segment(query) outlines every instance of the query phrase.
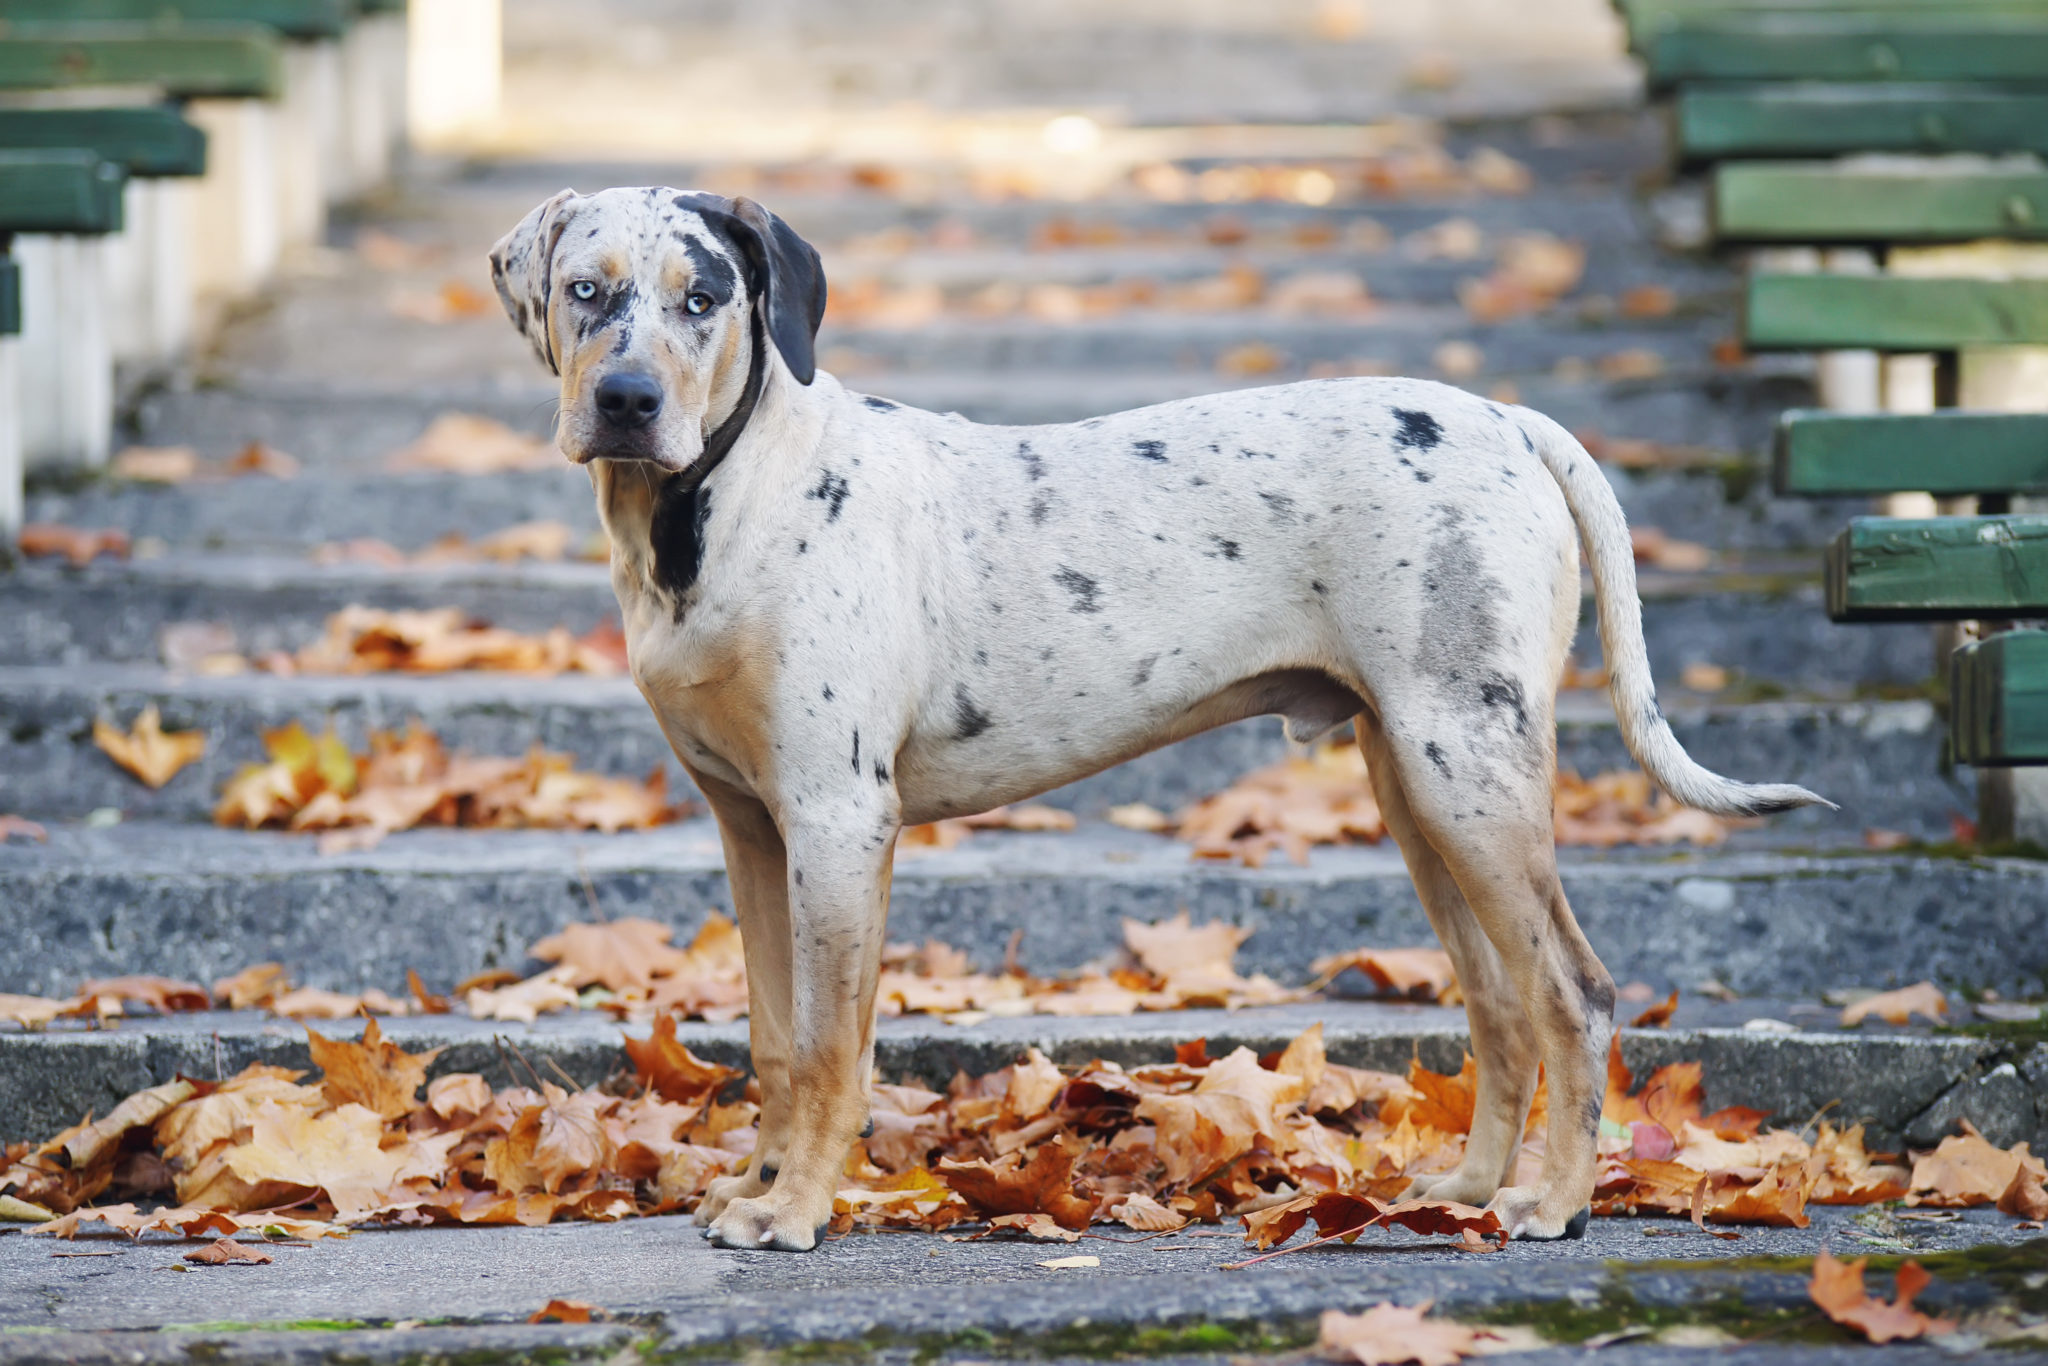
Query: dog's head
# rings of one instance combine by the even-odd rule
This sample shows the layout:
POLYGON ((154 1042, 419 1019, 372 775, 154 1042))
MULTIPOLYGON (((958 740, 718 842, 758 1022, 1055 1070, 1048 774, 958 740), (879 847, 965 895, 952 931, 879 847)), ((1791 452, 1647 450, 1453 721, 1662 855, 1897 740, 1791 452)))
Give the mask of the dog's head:
POLYGON ((827 288, 817 252, 780 219, 750 200, 652 187, 608 190, 584 197, 566 189, 535 209, 495 246, 490 255, 493 280, 508 314, 561 382, 557 444, 576 463, 600 459, 646 460, 672 471, 686 470, 703 454, 709 433, 766 377, 756 371, 779 363, 802 385, 815 377, 814 339, 824 311, 827 288))

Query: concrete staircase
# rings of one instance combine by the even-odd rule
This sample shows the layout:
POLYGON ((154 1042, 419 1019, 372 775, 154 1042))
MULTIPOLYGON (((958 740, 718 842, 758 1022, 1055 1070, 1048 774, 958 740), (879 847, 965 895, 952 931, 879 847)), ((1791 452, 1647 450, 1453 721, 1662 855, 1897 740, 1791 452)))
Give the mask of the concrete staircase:
MULTIPOLYGON (((2002 1143, 2048 1125, 2048 1066, 2026 1046, 1914 1032, 1835 1038, 1822 993, 1937 978, 1952 987, 2038 994, 2048 951, 2048 865, 1917 848, 1873 854, 1862 836, 1875 826, 1938 845, 1971 801, 1967 777, 1943 770, 1926 632, 1916 627, 1834 629, 1820 613, 1817 550, 1844 510, 1770 498, 1760 455, 1771 420, 1810 387, 1801 366, 1732 364, 1715 347, 1733 333, 1733 279, 1721 265, 1661 248, 1636 184, 1661 161, 1655 126, 1632 112, 1462 126, 1445 143, 1454 158, 1495 147, 1530 168, 1529 192, 1290 204, 1166 204, 1127 193, 1080 204, 758 186, 755 191, 822 248, 836 287, 939 285, 950 298, 992 286, 1197 278, 1248 263, 1269 277, 1340 268, 1361 272, 1380 306, 1361 320, 1135 310, 1077 323, 948 315, 919 327, 835 320, 820 341, 824 363, 860 389, 993 421, 1037 422, 1371 361, 1405 373, 1435 374, 1453 342, 1484 357, 1469 386, 1543 407, 1576 429, 1690 452, 1612 475, 1632 519, 1716 550, 1709 570, 1644 573, 1650 652, 1679 736, 1701 762, 1740 777, 1800 782, 1841 801, 1844 811, 1785 817, 1714 850, 1566 851, 1566 885, 1588 934, 1619 980, 1688 989, 1711 978, 1750 999, 1628 1040, 1633 1062, 1703 1055, 1713 1101, 1778 1107, 1795 1120, 1836 1098, 1895 1138, 1968 1113, 2002 1143), (1458 216, 1489 240, 1538 229, 1587 244, 1589 277, 1574 297, 1536 317, 1482 325, 1456 305, 1456 286, 1492 261, 1413 260, 1398 244, 1458 216), (1327 222, 1341 244, 1370 217, 1393 247, 1288 246, 1293 226, 1327 222), (1110 246, 1034 248, 1055 221, 1110 224, 1110 246), (1223 374, 1218 360, 1252 342, 1274 348, 1277 370, 1255 378, 1223 374), (1611 301, 1644 285, 1676 293, 1668 315, 1629 319, 1611 301), (1718 696, 1676 686, 1689 663, 1729 667, 1737 684, 1718 696), (1226 215, 1252 237, 1243 247, 1205 241, 1226 215), (1601 378, 1600 358, 1637 355, 1636 378, 1601 378)), ((128 438, 222 456, 257 438, 297 456, 302 475, 161 486, 108 481, 33 491, 28 520, 126 529, 138 554, 81 568, 29 562, 0 579, 0 807, 48 824, 49 842, 0 845, 0 897, 17 932, 0 991, 66 992, 82 977, 140 970, 206 979, 272 957, 314 986, 395 988, 413 967, 439 988, 488 966, 524 967, 526 944, 599 904, 691 929, 727 901, 715 833, 703 820, 644 835, 418 833, 326 858, 304 837, 220 831, 206 822, 223 780, 257 755, 263 727, 332 720, 349 741, 419 716, 453 747, 507 755, 545 744, 601 771, 636 774, 671 761, 630 683, 581 677, 198 678, 164 670, 158 633, 179 621, 224 623, 245 653, 299 647, 342 605, 456 606, 508 627, 586 629, 613 611, 602 567, 583 563, 381 568, 313 563, 315 544, 371 536, 408 550, 541 517, 596 531, 584 476, 569 468, 470 477, 389 468, 385 457, 449 408, 545 434, 553 390, 496 310, 435 325, 394 317, 391 296, 457 279, 484 292, 483 249, 561 183, 717 183, 735 168, 542 163, 527 158, 414 175, 239 323, 181 386, 130 396, 128 438), (95 716, 127 722, 146 702, 210 739, 206 757, 155 793, 134 783, 91 744, 95 716), (378 272, 347 247, 362 227, 443 252, 430 265, 378 272)), ((1109 804, 1142 800, 1170 810, 1285 752, 1276 721, 1200 737, 1049 795, 1084 818, 1074 834, 988 834, 900 867, 892 935, 944 939, 991 963, 1016 929, 1033 969, 1072 968, 1114 949, 1119 916, 1223 918, 1256 927, 1245 965, 1299 982, 1316 955, 1361 945, 1428 943, 1428 929, 1392 847, 1317 850, 1307 868, 1192 865, 1182 846, 1103 823, 1109 804)), ((0 1138, 26 1137, 177 1069, 301 1055, 290 1023, 210 1016, 125 1023, 110 1035, 0 1036, 0 1138)), ((891 1024, 883 1068, 941 1078, 957 1065, 993 1066, 1029 1040, 1064 1054, 1150 1055, 1176 1037, 1277 1039, 1314 1013, 1114 1023, 891 1024)), ((1459 1014, 1332 1004, 1332 1056, 1394 1067, 1417 1045, 1454 1064, 1459 1014)), ((471 1029, 459 1020, 394 1025, 407 1040, 463 1043, 462 1064, 497 1070, 477 1040, 497 1033, 588 1073, 619 1031, 589 1020, 471 1029)), ((1602 695, 1578 693, 1562 705, 1562 761, 1587 773, 1628 764, 1602 695)), ((695 1026, 692 1045, 737 1058, 738 1030, 695 1026)))

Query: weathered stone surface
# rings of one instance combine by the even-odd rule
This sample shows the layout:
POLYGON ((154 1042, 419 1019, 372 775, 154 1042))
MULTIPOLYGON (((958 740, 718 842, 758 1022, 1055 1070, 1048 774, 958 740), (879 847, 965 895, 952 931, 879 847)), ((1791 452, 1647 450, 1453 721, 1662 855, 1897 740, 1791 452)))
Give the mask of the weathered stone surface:
POLYGON ((2040 1130, 2042 1102, 2048 1102, 2048 1092, 2038 1092, 2030 1077, 2010 1061, 2001 1062, 1979 1075, 1967 1076, 1943 1092, 1926 1111, 1915 1117, 1902 1131, 1907 1142, 1916 1147, 1933 1147, 1944 1137, 1957 1131, 1958 1121, 1967 1120, 1977 1128, 1989 1142, 2003 1148, 2035 1137, 2040 1130))

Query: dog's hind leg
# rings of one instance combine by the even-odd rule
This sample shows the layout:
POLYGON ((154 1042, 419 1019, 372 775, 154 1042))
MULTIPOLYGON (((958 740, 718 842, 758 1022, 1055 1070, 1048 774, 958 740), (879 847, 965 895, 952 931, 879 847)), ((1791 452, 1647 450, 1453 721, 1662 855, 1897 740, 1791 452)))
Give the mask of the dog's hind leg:
POLYGON ((769 812, 759 800, 693 772, 713 808, 721 834, 730 889, 743 944, 749 989, 748 1018, 752 1062, 762 1098, 755 1152, 743 1173, 711 1181, 695 1215, 706 1231, 734 1199, 759 1197, 771 1187, 784 1158, 791 1108, 791 937, 785 845, 769 812))
MULTIPOLYGON (((1542 1175, 1537 1186, 1501 1188, 1488 1203, 1514 1238, 1550 1239, 1582 1234, 1594 1185, 1597 1139, 1615 994, 1611 979, 1584 938, 1567 904, 1557 872, 1552 817, 1552 765, 1547 739, 1553 725, 1548 707, 1531 707, 1515 743, 1506 743, 1440 693, 1392 702, 1381 696, 1382 741, 1374 758, 1392 767, 1415 828, 1438 855, 1517 990, 1546 1073, 1548 1129, 1542 1175)), ((1502 1138, 1489 1132, 1487 1158, 1492 1163, 1502 1138)))
POLYGON ((1384 821, 1403 856, 1429 920, 1453 962, 1463 995, 1479 1074, 1474 1119, 1461 1162, 1450 1172, 1416 1178, 1401 1198, 1429 1198, 1482 1206, 1513 1178, 1537 1078, 1538 1045, 1513 980, 1443 860, 1417 826, 1377 719, 1367 713, 1356 718, 1358 740, 1384 821))

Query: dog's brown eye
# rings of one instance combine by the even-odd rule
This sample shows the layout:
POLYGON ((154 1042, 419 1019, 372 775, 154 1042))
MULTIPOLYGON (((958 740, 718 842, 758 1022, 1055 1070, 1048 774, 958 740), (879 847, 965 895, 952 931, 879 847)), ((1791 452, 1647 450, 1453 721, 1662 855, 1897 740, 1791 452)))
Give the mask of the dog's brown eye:
POLYGON ((686 299, 684 305, 687 312, 692 315, 701 315, 710 309, 714 302, 710 296, 701 292, 689 294, 686 299))
POLYGON ((588 301, 595 297, 598 288, 594 282, 586 280, 578 280, 571 285, 571 293, 577 300, 588 301))

